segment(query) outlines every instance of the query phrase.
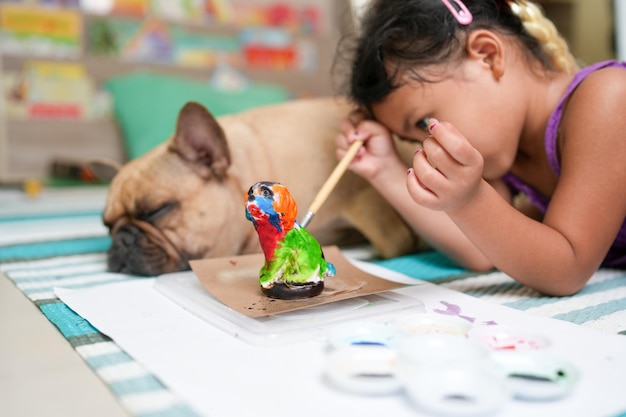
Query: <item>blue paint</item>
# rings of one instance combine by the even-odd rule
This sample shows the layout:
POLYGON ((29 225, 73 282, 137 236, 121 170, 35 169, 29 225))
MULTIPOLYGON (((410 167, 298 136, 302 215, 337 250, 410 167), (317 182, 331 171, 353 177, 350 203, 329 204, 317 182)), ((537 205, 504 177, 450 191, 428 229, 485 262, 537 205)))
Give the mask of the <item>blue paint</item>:
MULTIPOLYGON (((258 208, 263 212, 269 215, 269 219, 270 223, 276 228, 278 232, 281 232, 282 230, 281 224, 279 216, 274 209, 273 204, 273 199, 268 198, 260 196, 255 196, 255 202, 258 208)), ((246 216, 248 220, 254 221, 250 215, 248 210, 246 210, 246 216)))
POLYGON ((378 342, 372 341, 362 340, 364 341, 357 341, 351 342, 351 345, 359 345, 364 346, 362 345, 369 346, 387 346, 386 344, 382 342, 378 342))

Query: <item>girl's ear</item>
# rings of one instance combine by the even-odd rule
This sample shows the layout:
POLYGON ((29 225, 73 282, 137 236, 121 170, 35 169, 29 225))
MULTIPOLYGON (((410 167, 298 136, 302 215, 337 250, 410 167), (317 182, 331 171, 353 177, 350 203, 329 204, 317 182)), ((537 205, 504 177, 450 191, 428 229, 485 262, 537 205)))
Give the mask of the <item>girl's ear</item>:
POLYGON ((505 68, 504 61, 504 49, 501 37, 490 31, 486 30, 475 30, 469 34, 466 46, 469 59, 476 59, 482 61, 492 72, 495 79, 499 80, 504 73, 505 68))

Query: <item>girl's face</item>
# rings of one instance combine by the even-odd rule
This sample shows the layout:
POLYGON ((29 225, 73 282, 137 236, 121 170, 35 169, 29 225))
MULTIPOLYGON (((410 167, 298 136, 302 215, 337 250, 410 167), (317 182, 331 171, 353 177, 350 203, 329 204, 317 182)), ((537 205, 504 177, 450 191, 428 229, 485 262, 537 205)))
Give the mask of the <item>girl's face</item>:
POLYGON ((429 135, 427 127, 428 118, 433 117, 439 120, 452 123, 483 156, 485 163, 483 176, 487 179, 498 179, 511 169, 514 161, 523 124, 523 118, 514 116, 522 114, 519 102, 514 99, 515 95, 508 88, 506 83, 495 79, 490 71, 476 61, 466 60, 458 67, 447 72, 435 82, 423 83, 408 79, 400 88, 393 91, 384 101, 373 106, 374 117, 393 132, 403 138, 420 141, 429 135))

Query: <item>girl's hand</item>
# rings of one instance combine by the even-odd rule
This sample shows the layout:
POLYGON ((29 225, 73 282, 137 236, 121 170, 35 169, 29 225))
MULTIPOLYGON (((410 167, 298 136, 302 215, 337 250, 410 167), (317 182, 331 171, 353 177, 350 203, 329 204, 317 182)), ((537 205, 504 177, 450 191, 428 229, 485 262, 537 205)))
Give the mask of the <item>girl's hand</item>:
POLYGON ((468 203, 478 194, 482 180, 484 162, 481 154, 451 124, 430 119, 429 128, 431 135, 423 143, 423 150, 417 150, 413 160, 413 168, 408 171, 407 186, 409 193, 415 202, 433 210, 452 211, 461 207, 468 203))
POLYGON ((377 122, 366 118, 364 114, 360 111, 356 111, 351 113, 347 119, 342 122, 340 127, 341 131, 336 138, 336 154, 338 159, 341 159, 345 154, 348 148, 357 140, 363 140, 364 144, 359 150, 349 166, 350 170, 367 179, 371 180, 384 170, 387 165, 392 161, 397 161, 399 157, 395 148, 391 134, 384 126, 377 122))

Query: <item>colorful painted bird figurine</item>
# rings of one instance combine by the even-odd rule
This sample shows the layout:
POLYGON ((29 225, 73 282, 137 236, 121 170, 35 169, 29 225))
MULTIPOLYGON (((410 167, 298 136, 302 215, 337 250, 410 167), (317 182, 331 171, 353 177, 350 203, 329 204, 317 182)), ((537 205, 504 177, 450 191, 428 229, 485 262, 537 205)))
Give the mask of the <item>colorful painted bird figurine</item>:
POLYGON ((288 299, 308 298, 320 294, 324 287, 324 278, 336 275, 334 264, 326 262, 321 246, 311 234, 297 223, 297 205, 287 188, 283 184, 272 182, 258 182, 250 187, 246 196, 246 218, 254 223, 265 258, 265 264, 261 267, 259 281, 262 291, 271 298, 288 299))

